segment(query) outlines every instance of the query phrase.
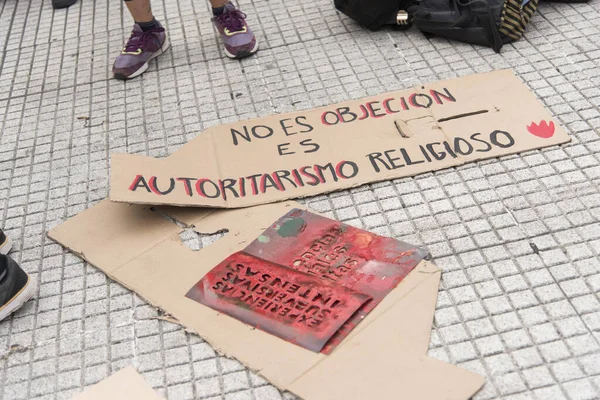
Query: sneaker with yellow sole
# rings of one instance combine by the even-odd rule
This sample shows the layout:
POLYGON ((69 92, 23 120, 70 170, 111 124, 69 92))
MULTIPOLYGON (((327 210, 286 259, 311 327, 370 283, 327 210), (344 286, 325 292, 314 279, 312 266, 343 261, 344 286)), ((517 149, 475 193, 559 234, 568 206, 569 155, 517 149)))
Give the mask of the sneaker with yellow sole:
POLYGON ((2 230, 0 230, 0 254, 5 255, 10 251, 12 247, 12 243, 10 239, 6 236, 2 230))
POLYGON ((36 290, 36 286, 31 277, 24 271, 20 267, 13 259, 5 255, 0 255, 0 321, 6 318, 23 306, 26 302, 32 298, 36 290))

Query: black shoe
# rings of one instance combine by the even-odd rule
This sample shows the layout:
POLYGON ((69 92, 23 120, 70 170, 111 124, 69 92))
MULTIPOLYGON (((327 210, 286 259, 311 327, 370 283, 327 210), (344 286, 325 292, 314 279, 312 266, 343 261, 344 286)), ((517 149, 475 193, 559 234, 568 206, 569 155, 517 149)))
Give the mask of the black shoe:
POLYGON ((8 237, 6 236, 2 230, 0 230, 0 254, 4 255, 8 254, 12 247, 12 243, 8 237))
POLYGON ((66 8, 76 3, 78 1, 76 0, 52 0, 52 2, 53 8, 57 9, 66 8))
POLYGON ((19 267, 17 263, 9 257, 4 255, 0 255, 0 321, 6 318, 11 314, 24 305, 28 300, 32 298, 36 290, 35 285, 29 275, 19 267))

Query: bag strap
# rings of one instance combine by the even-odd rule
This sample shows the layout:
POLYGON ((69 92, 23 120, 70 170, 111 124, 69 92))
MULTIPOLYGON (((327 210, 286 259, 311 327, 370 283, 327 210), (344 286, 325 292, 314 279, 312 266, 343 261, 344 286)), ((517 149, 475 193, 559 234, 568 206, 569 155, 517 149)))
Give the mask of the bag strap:
POLYGON ((420 1, 418 0, 414 1, 411 1, 403 5, 403 9, 408 12, 409 15, 413 16, 418 10, 420 6, 420 1))
POLYGON ((497 54, 503 46, 503 42, 491 12, 488 2, 485 0, 473 0, 465 2, 465 1, 458 0, 459 4, 464 5, 462 6, 470 5, 473 12, 479 19, 482 24, 482 27, 490 45, 497 54))
POLYGON ((491 14, 489 10, 484 14, 479 14, 480 21, 482 22, 482 26, 490 44, 493 50, 498 54, 503 46, 503 42, 499 32, 491 14))

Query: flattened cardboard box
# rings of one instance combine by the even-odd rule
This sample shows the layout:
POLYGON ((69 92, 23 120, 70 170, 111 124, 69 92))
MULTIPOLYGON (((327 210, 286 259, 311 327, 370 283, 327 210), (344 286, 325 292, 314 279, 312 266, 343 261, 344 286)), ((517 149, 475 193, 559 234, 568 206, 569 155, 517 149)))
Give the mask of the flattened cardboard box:
POLYGON ((133 367, 127 367, 117 372, 104 380, 88 388, 78 395, 71 400, 165 400, 159 396, 133 367))
POLYGON ((510 71, 496 71, 433 83, 412 89, 342 103, 326 107, 263 118, 210 128, 187 144, 175 158, 157 159, 135 155, 117 154, 112 156, 110 199, 116 201, 135 203, 236 208, 319 194, 374 182, 409 176, 480 160, 568 142, 570 137, 559 125, 553 122, 550 114, 521 81, 510 71))
MULTIPOLYGON (((429 262, 422 262, 343 342, 331 355, 316 354, 259 331, 183 297, 190 286, 226 257, 250 243, 271 222, 285 213, 294 204, 276 204, 229 212, 186 208, 165 208, 161 211, 205 234, 229 228, 227 237, 199 252, 193 252, 182 245, 178 235, 181 229, 143 206, 120 204, 104 201, 52 230, 48 235, 155 305, 176 316, 183 325, 197 332, 222 353, 237 358, 277 386, 308 399, 418 398, 423 399, 468 399, 483 385, 483 377, 426 356, 440 276, 440 270, 429 262)), ((470 77, 421 88, 424 92, 403 92, 306 112, 262 119, 254 124, 234 124, 209 130, 165 160, 142 158, 130 164, 132 157, 125 156, 113 165, 112 197, 123 201, 228 207, 254 204, 319 193, 361 184, 358 180, 342 179, 322 183, 319 175, 313 183, 266 196, 258 189, 278 183, 260 175, 250 178, 250 194, 256 188, 257 194, 239 199, 231 195, 230 181, 216 183, 220 192, 230 193, 228 199, 197 195, 212 184, 193 177, 210 175, 215 165, 224 171, 223 166, 215 162, 217 151, 232 156, 225 159, 237 169, 247 165, 267 166, 275 150, 280 161, 293 156, 287 148, 300 155, 301 165, 323 165, 322 171, 331 172, 326 158, 304 158, 316 154, 314 143, 327 148, 329 155, 341 156, 349 148, 368 148, 362 134, 373 143, 393 142, 394 148, 379 150, 373 159, 380 170, 372 181, 411 175, 480 159, 568 142, 569 138, 527 90, 510 72, 503 71, 470 77), (518 123, 519 132, 501 148, 459 157, 454 148, 465 143, 458 138, 462 129, 471 134, 460 137, 487 148, 477 133, 490 135, 500 127, 518 123), (417 149, 435 160, 435 167, 424 168, 433 162, 406 165, 406 143, 398 141, 421 136, 417 149), (179 191, 189 189, 193 195, 171 195, 168 176, 173 166, 178 168, 195 167, 192 176, 178 176, 179 191), (495 110, 498 93, 508 108, 495 110), (429 99, 436 103, 424 110, 418 105, 429 99), (439 133, 448 134, 451 128, 459 134, 438 139, 439 133), (131 182, 132 169, 144 179, 131 182), (123 184, 129 189, 133 183, 139 188, 134 191, 121 190, 123 184), (215 132, 219 133, 219 148, 213 145, 215 132), (291 120, 298 128, 297 132, 288 128, 291 120), (481 120, 487 114, 493 115, 492 120, 481 120), (477 120, 460 118, 461 113, 477 120), (172 201, 174 196, 186 201, 172 201)), ((348 174, 348 164, 344 164, 337 173, 348 174)), ((276 170, 292 163, 279 161, 276 170)), ((507 135, 496 133, 497 140, 507 135)))
POLYGON ((221 353, 237 359, 281 389, 288 390, 305 399, 394 399, 400 397, 410 399, 469 399, 483 384, 483 377, 463 369, 426 356, 441 272, 433 263, 423 261, 367 315, 329 355, 313 352, 252 327, 185 297, 190 288, 229 255, 241 250, 251 243, 273 222, 293 208, 302 208, 299 204, 289 202, 232 210, 216 210, 184 208, 165 208, 160 211, 204 234, 227 230, 226 236, 200 251, 193 251, 183 245, 179 236, 182 228, 145 206, 117 203, 106 200, 51 230, 49 236, 103 271, 153 304, 177 318, 182 325, 196 332, 221 353))

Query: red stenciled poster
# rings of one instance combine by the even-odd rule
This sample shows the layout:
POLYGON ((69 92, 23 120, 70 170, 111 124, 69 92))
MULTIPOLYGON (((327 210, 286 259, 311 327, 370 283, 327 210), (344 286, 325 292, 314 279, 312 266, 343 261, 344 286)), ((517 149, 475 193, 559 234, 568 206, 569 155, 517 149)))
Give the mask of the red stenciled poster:
POLYGON ((335 332, 370 298, 367 296, 302 273, 265 261, 243 252, 239 252, 232 255, 212 270, 196 285, 191 289, 187 296, 251 325, 318 353, 335 332))
POLYGON ((294 209, 278 220, 244 250, 229 257, 200 280, 185 296, 251 325, 313 351, 329 354, 351 331, 427 255, 426 251, 397 240, 381 236, 302 210, 294 209))

